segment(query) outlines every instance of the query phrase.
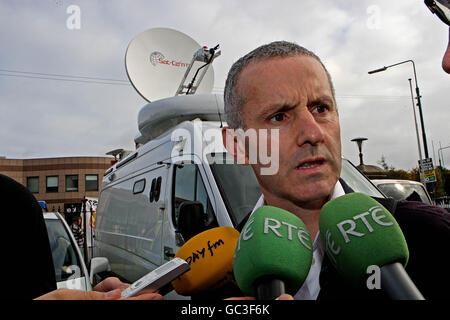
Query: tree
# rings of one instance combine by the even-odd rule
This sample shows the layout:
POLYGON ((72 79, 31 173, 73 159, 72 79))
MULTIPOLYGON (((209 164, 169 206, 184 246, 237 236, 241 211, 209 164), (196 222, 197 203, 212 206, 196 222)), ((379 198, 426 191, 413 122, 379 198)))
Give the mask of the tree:
POLYGON ((386 159, 384 155, 381 155, 381 158, 377 163, 386 171, 394 170, 395 169, 392 165, 390 168, 386 161, 386 159))
POLYGON ((401 169, 399 170, 392 169, 388 171, 387 172, 387 179, 391 179, 408 180, 413 180, 410 173, 406 171, 401 169))

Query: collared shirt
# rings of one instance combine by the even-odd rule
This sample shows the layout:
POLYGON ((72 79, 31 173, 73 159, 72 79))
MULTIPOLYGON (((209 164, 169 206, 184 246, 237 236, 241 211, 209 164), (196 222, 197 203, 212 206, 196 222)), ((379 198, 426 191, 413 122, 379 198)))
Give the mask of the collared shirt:
MULTIPOLYGON (((324 250, 321 239, 319 235, 321 231, 318 231, 315 238, 313 245, 313 253, 312 264, 307 277, 301 288, 299 290, 294 296, 294 300, 316 300, 318 296, 320 291, 320 287, 319 278, 323 260, 324 254, 324 250)), ((330 199, 331 200, 341 196, 345 194, 345 193, 339 181, 338 180, 335 187, 332 195, 330 199)), ((251 214, 257 209, 265 204, 264 194, 260 196, 251 214)))

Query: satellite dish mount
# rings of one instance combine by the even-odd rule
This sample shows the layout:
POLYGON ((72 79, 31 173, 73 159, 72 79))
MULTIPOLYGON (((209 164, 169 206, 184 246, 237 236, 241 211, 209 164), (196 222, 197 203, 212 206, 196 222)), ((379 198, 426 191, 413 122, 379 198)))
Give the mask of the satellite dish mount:
POLYGON ((213 60, 221 55, 221 51, 215 51, 219 48, 219 44, 215 47, 209 49, 205 46, 201 48, 195 52, 191 61, 186 71, 175 95, 188 94, 195 94, 196 91, 213 60), (191 81, 187 86, 185 83, 187 78, 193 65, 196 61, 201 62, 205 62, 205 64, 197 69, 197 70, 191 81), (203 69, 196 83, 195 82, 196 78, 198 74, 201 69, 203 69))

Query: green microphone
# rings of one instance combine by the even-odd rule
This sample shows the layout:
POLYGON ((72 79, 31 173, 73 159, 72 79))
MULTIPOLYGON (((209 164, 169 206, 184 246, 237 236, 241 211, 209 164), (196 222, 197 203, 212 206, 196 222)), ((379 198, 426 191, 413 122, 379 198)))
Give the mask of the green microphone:
POLYGON ((233 267, 235 279, 240 289, 247 295, 254 296, 260 300, 272 300, 284 293, 294 295, 300 288, 308 275, 312 260, 312 241, 305 225, 300 219, 288 211, 272 206, 264 206, 259 208, 252 214, 243 228, 236 246, 233 267))
POLYGON ((332 200, 325 204, 320 213, 319 222, 320 234, 323 242, 326 246, 326 251, 329 258, 341 275, 356 286, 366 284, 370 274, 367 270, 380 270, 381 287, 392 299, 407 300, 422 300, 423 296, 415 286, 404 269, 409 259, 409 253, 407 244, 403 234, 398 224, 390 212, 374 199, 362 193, 350 193, 332 200))

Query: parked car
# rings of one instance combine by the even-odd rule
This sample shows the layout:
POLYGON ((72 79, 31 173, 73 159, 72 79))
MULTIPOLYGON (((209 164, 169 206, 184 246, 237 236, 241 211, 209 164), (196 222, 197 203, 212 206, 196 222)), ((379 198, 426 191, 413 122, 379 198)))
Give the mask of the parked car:
POLYGON ((77 243, 68 225, 63 217, 57 212, 47 212, 43 214, 46 226, 52 253, 57 284, 57 288, 63 288, 83 290, 92 290, 93 278, 95 274, 110 270, 109 263, 107 259, 103 257, 96 257, 91 260, 91 267, 89 272, 77 243))
POLYGON ((422 183, 416 181, 406 180, 380 179, 373 179, 372 182, 387 196, 395 199, 396 200, 405 200, 418 201, 423 202, 429 204, 433 204, 430 196, 425 187, 422 183))

